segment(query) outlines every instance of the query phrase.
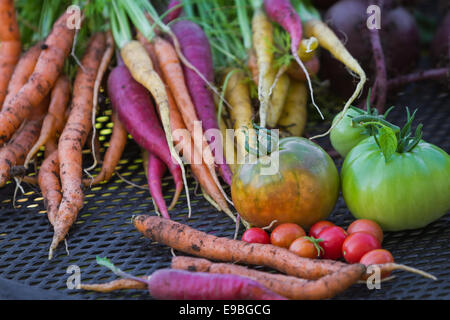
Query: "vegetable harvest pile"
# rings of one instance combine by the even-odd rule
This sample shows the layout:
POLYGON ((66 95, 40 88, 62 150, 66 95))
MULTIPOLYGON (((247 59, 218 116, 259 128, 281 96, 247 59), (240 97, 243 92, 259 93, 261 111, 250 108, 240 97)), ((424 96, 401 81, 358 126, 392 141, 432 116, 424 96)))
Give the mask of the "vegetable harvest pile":
MULTIPOLYGON (((43 196, 54 239, 48 245, 48 260, 77 244, 70 241, 69 233, 83 209, 86 189, 109 183, 131 139, 140 147, 155 215, 132 216, 134 228, 148 238, 190 256, 174 256, 170 267, 143 277, 123 272, 106 258, 97 257, 97 262, 122 278, 108 283, 82 284, 81 289, 105 292, 122 289, 146 289, 156 299, 330 299, 356 283, 368 281, 392 281, 394 270, 411 272, 436 281, 432 274, 395 262, 391 253, 382 247, 384 232, 422 228, 443 216, 450 210, 450 157, 444 150, 422 139, 423 124, 414 125, 416 112, 405 108, 405 123, 401 126, 389 122, 388 91, 413 81, 449 79, 448 46, 433 43, 436 68, 409 75, 412 68, 399 66, 387 35, 377 29, 365 30, 370 47, 354 51, 351 42, 365 35, 350 35, 348 44, 341 41, 335 30, 357 30, 356 24, 368 17, 364 9, 373 3, 388 11, 389 17, 400 15, 412 26, 407 10, 388 1, 338 1, 324 13, 315 8, 316 2, 323 10, 324 1, 296 0, 178 0, 164 1, 134 0, 0 0, 0 161, 0 188, 13 182, 19 190, 24 182, 38 187, 43 196), (233 238, 217 237, 171 220, 171 210, 183 199, 189 219, 197 214, 192 210, 187 175, 194 176, 205 200, 217 211, 225 213, 236 230, 233 238), (111 106, 112 132, 106 152, 101 155, 96 120, 103 91, 111 106), (356 220, 345 229, 328 221, 341 192, 348 208, 356 220), (166 202, 162 180, 168 172, 176 185, 170 204, 166 202), (351 91, 330 76, 331 64, 337 64, 335 77, 342 73, 353 78, 351 91), (310 136, 311 120, 330 122, 328 130, 316 136, 310 136), (355 26, 340 26, 344 9, 351 8, 355 26), (335 150, 325 150, 314 141, 327 136, 335 150), (88 148, 94 162, 89 168, 83 161, 84 150, 88 148), (261 271, 244 265, 268 267, 277 272, 261 271), (340 172, 332 158, 338 157, 344 159, 340 172), (245 228, 241 241, 237 239, 241 225, 245 228)), ((439 28, 437 37, 444 38, 445 27, 439 28)), ((409 39, 414 47, 415 33, 409 39)))

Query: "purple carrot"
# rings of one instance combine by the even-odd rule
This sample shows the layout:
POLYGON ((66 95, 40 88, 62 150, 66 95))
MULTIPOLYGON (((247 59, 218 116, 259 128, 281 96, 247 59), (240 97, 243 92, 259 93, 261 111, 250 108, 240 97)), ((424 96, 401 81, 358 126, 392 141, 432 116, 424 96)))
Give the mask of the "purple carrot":
POLYGON ((162 192, 162 179, 165 173, 167 168, 164 162, 156 156, 149 152, 148 155, 148 167, 147 171, 149 191, 156 205, 164 218, 170 218, 168 211, 162 192))
POLYGON ((160 123, 150 96, 146 88, 134 80, 127 68, 119 57, 117 66, 112 70, 108 78, 108 92, 113 108, 118 114, 120 120, 132 137, 142 148, 160 158, 166 165, 170 171, 174 179, 177 190, 181 191, 183 187, 182 172, 180 166, 172 159, 165 135, 160 123))
POLYGON ((303 29, 302 28, 302 23, 300 17, 291 4, 289 0, 264 0, 264 4, 265 10, 269 18, 281 25, 289 34, 291 39, 291 49, 292 53, 297 52, 302 38, 303 29))
MULTIPOLYGON (((377 28, 370 29, 370 40, 372 48, 374 62, 375 60, 376 72, 375 87, 376 87, 371 98, 371 102, 375 101, 375 106, 380 114, 384 112, 386 100, 387 92, 387 75, 385 59, 383 49, 380 38, 379 32, 377 28)), ((374 1, 374 4, 382 8, 383 4, 383 0, 379 1, 374 1)))
MULTIPOLYGON (((206 78, 208 82, 213 83, 214 79, 214 74, 212 56, 209 41, 202 29, 192 21, 182 20, 174 23, 171 27, 179 42, 183 54, 190 63, 197 68, 202 75, 206 78)), ((183 65, 183 69, 187 86, 199 118, 202 122, 202 127, 205 132, 210 129, 214 129, 220 132, 219 129, 213 95, 207 85, 195 71, 183 65)), ((215 157, 216 163, 220 165, 220 173, 225 182, 230 186, 232 179, 232 173, 224 158, 222 144, 211 139, 210 144, 214 143, 216 147, 221 152, 216 152, 212 147, 215 157)))
POLYGON ((176 19, 181 15, 182 11, 182 9, 181 2, 177 0, 171 0, 168 5, 167 11, 171 10, 170 11, 164 18, 163 21, 166 25, 167 24, 176 19), (173 8, 177 6, 177 8, 173 9, 173 8))
POLYGON ((288 300, 263 286, 256 281, 247 277, 231 274, 213 274, 205 272, 196 272, 174 269, 161 269, 156 271, 146 279, 142 277, 136 277, 121 270, 115 266, 106 258, 97 257, 97 263, 108 268, 117 275, 126 279, 131 279, 146 284, 150 293, 154 298, 162 300, 288 300))

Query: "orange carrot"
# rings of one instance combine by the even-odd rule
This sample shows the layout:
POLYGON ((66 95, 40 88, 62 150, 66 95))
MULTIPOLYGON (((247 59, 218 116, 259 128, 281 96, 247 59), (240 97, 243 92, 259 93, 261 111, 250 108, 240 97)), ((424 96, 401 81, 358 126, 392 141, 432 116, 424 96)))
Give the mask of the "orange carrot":
POLYGON ((13 73, 16 64, 20 57, 21 49, 20 34, 15 12, 14 4, 14 0, 0 0, 0 68, 0 110, 6 96, 8 84, 13 73))
POLYGON ((229 262, 235 262, 270 267, 286 274, 306 279, 314 280, 337 271, 347 264, 339 261, 302 258, 287 249, 268 244, 251 243, 207 234, 183 224, 174 221, 153 216, 143 215, 134 217, 133 222, 137 230, 153 241, 166 245, 176 250, 207 259, 229 262))
POLYGON ((27 154, 37 139, 38 139, 42 123, 45 113, 48 107, 48 99, 44 99, 37 108, 33 110, 28 119, 24 123, 24 124, 9 142, 0 149, 0 187, 3 187, 10 178, 10 170, 15 166, 19 166, 23 164, 27 154))
MULTIPOLYGON (((32 73, 34 69, 40 54, 41 50, 42 42, 39 42, 22 55, 15 68, 8 85, 7 94, 3 103, 3 105, 9 104, 12 99, 22 87, 28 80, 32 73)), ((0 103, 0 111, 2 107, 0 103)))
POLYGON ((99 143, 96 147, 98 137, 95 126, 96 116, 97 111, 98 95, 103 77, 108 67, 112 57, 114 53, 114 40, 111 31, 106 32, 106 48, 99 67, 94 86, 94 99, 93 97, 94 105, 92 111, 92 127, 93 133, 91 141, 91 148, 94 160, 94 162, 92 166, 86 170, 90 171, 96 167, 99 151, 99 143))
MULTIPOLYGON (((104 293, 108 293, 113 291, 125 289, 146 289, 148 288, 146 283, 143 283, 136 280, 123 278, 125 279, 120 279, 111 281, 106 283, 96 284, 81 284, 80 289, 98 292, 104 293)), ((143 277, 144 279, 148 279, 148 277, 143 277)))
POLYGON ((55 23, 51 32, 45 42, 44 48, 37 62, 34 70, 27 82, 10 102, 4 106, 0 116, 0 145, 4 144, 18 129, 23 121, 30 113, 48 94, 54 85, 62 70, 65 59, 69 54, 72 46, 75 30, 69 28, 68 20, 72 16, 68 13, 64 13, 55 23))
MULTIPOLYGON (((186 129, 186 126, 181 113, 178 107, 171 90, 167 88, 167 92, 170 114, 170 123, 176 149, 184 150, 183 157, 188 164, 189 162, 193 173, 207 194, 218 204, 219 208, 229 215, 234 220, 236 219, 228 207, 226 200, 218 187, 205 163, 199 163, 203 157, 193 145, 192 137, 186 129), (185 132, 185 136, 181 138, 173 134, 176 132, 185 132)), ((138 38, 146 50, 150 57, 154 62, 155 71, 162 76, 162 71, 157 59, 157 55, 154 46, 140 34, 138 34, 138 38)))
POLYGON ((162 71, 164 79, 171 91, 182 116, 187 129, 190 132, 194 142, 194 147, 202 154, 203 161, 207 166, 215 182, 224 196, 226 196, 221 186, 214 168, 214 157, 207 141, 203 133, 201 125, 199 129, 195 130, 195 123, 200 121, 196 113, 195 107, 190 96, 184 79, 183 70, 174 47, 167 41, 159 37, 155 37, 153 41, 154 50, 159 62, 160 67, 162 71), (201 132, 201 136, 197 137, 197 131, 201 132))
POLYGON ((317 280, 313 280, 301 279, 296 277, 270 273, 251 269, 231 263, 214 263, 208 260, 184 256, 177 256, 172 259, 171 268, 199 272, 205 272, 223 274, 233 274, 248 277, 254 279, 267 288, 289 299, 304 300, 308 300, 329 299, 342 292, 358 281, 365 272, 365 267, 360 264, 345 265, 339 270, 329 275, 324 276, 317 280))
MULTIPOLYGON (((24 164, 25 168, 27 168, 30 161, 42 146, 46 144, 49 139, 53 137, 58 137, 61 133, 64 127, 66 120, 66 108, 67 108, 70 96, 70 82, 66 75, 61 75, 56 82, 54 87, 52 90, 50 100, 50 105, 47 114, 44 119, 39 139, 38 140, 28 154, 24 164)), ((55 148, 54 144, 51 148, 55 148)))
POLYGON ((90 186, 95 185, 103 181, 107 181, 111 178, 118 163, 119 162, 126 144, 127 140, 128 133, 123 125, 120 121, 118 116, 116 112, 113 112, 112 116, 113 126, 113 130, 112 135, 109 142, 109 146, 105 154, 101 170, 97 176, 93 179, 84 179, 82 183, 86 186, 90 186))
POLYGON ((79 211, 83 205, 84 195, 82 189, 82 150, 92 126, 91 117, 93 105, 93 87, 102 56, 106 46, 105 33, 96 33, 91 38, 82 60, 83 68, 78 69, 74 84, 73 97, 68 120, 59 140, 58 149, 60 164, 60 170, 63 198, 55 219, 54 228, 54 234, 49 253, 49 259, 51 259, 54 251, 59 243, 64 239, 69 229, 76 219, 79 211))
POLYGON ((58 211, 58 208, 62 200, 61 185, 59 177, 59 164, 58 151, 56 150, 45 159, 40 168, 38 176, 38 183, 42 193, 47 211, 47 215, 49 220, 52 225, 54 225, 56 215, 58 211))

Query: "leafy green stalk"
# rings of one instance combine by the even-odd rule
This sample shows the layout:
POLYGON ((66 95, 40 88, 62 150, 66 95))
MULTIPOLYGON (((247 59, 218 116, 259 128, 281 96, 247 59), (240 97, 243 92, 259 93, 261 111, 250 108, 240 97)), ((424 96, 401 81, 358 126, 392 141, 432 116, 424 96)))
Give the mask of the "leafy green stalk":
POLYGON ((129 22, 123 7, 121 5, 118 0, 112 0, 110 10, 110 17, 112 33, 115 41, 119 48, 121 48, 129 42, 131 41, 132 37, 129 22))
MULTIPOLYGON (((144 37, 150 41, 155 37, 155 33, 142 8, 140 7, 138 2, 126 0, 119 0, 132 22, 135 27, 141 32, 144 37)), ((152 19, 154 19, 152 15, 152 19)), ((159 15, 158 18, 159 20, 159 15)))
POLYGON ((292 4, 298 13, 303 23, 310 20, 321 20, 321 17, 319 12, 313 5, 310 0, 291 0, 292 4))
POLYGON ((107 258, 102 258, 98 256, 97 255, 96 260, 98 264, 105 267, 109 269, 115 274, 123 278, 135 280, 140 282, 143 283, 147 284, 147 281, 141 278, 132 275, 123 271, 117 267, 107 258))

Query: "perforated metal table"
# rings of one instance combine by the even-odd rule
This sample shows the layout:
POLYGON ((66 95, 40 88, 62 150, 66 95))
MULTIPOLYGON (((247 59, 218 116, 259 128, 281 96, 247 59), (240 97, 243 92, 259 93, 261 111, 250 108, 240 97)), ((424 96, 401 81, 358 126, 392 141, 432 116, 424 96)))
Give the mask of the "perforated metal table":
MULTIPOLYGON (((168 267, 172 256, 169 248, 150 241, 137 232, 131 223, 131 216, 138 214, 155 214, 148 190, 133 187, 115 175, 110 182, 86 190, 85 204, 69 234, 67 241, 70 254, 66 254, 64 244, 59 247, 53 260, 47 260, 48 249, 52 236, 52 230, 47 219, 42 196, 35 186, 23 185, 25 193, 18 192, 15 209, 12 202, 15 184, 11 183, 0 190, 0 277, 28 286, 45 290, 39 297, 54 299, 55 294, 78 299, 152 299, 146 291, 129 290, 104 294, 68 289, 66 283, 70 274, 66 273, 69 266, 74 265, 80 267, 82 283, 90 283, 108 281, 117 278, 110 271, 96 264, 96 256, 108 257, 118 266, 135 275, 150 274, 159 268, 168 267)), ((397 262, 415 267, 431 273, 438 277, 438 281, 429 280, 417 275, 403 272, 394 272, 396 279, 382 284, 381 290, 368 290, 365 285, 354 285, 335 299, 450 299, 450 215, 448 214, 423 229, 399 232, 387 232, 382 246, 392 252, 397 262)), ((388 119, 397 124, 403 124, 405 120, 404 105, 413 109, 419 107, 416 124, 424 123, 424 139, 450 152, 450 97, 445 88, 423 84, 410 86, 392 98, 392 103, 397 106, 388 119)), ((173 219, 203 231, 220 236, 233 237, 234 225, 226 215, 217 211, 195 192, 195 181, 190 178, 189 183, 192 202, 193 216, 187 219, 186 199, 183 194, 171 214, 173 219)), ((118 170, 123 177, 137 185, 144 186, 146 181, 139 149, 130 139, 123 156, 118 170)), ((341 196, 329 219, 345 228, 353 219, 341 196)), ((110 135, 109 112, 105 111, 97 118, 102 142, 106 144, 110 135)), ((174 190, 171 179, 167 177, 164 181, 164 195, 171 200, 174 190)), ((321 133, 330 123, 324 123, 314 130, 321 133)), ((317 141, 326 148, 329 144, 328 138, 317 141)), ((90 164, 91 158, 86 154, 86 165, 90 164)), ((341 166, 341 160, 336 160, 337 166, 341 166)))

